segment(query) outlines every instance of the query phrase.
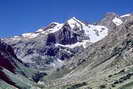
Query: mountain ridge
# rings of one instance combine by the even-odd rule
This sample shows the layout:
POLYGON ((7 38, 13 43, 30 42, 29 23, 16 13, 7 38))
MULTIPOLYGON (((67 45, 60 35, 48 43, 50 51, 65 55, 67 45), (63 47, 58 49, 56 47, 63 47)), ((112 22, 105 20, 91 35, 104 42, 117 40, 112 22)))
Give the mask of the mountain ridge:
POLYGON ((114 13, 107 13, 103 19, 93 24, 84 23, 84 22, 77 19, 75 17, 71 18, 64 23, 59 23, 55 22, 50 24, 46 27, 40 29, 35 32, 29 33, 25 33, 19 36, 8 38, 1 39, 12 46, 18 58, 23 62, 30 68, 39 70, 45 72, 47 76, 45 76, 38 81, 38 86, 42 86, 47 89, 125 89, 120 87, 126 87, 124 83, 132 80, 132 61, 133 55, 132 57, 133 40, 132 42, 133 34, 133 14, 131 13, 124 15, 120 16, 114 13))

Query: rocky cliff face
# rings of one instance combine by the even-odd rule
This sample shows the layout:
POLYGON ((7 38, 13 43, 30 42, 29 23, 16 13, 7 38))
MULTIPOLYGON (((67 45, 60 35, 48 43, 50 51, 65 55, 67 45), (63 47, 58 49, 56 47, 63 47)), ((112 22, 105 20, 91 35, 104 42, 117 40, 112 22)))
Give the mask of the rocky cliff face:
MULTIPOLYGON (((73 87, 78 87, 74 89, 128 89, 132 88, 132 78, 133 70, 132 72, 133 58, 133 15, 126 14, 128 15, 113 17, 115 19, 111 19, 112 23, 107 26, 110 26, 109 34, 104 39, 93 44, 87 47, 84 51, 77 54, 73 57, 67 62, 66 63, 64 67, 65 70, 70 71, 63 77, 60 78, 51 82, 51 87, 57 86, 68 87, 63 89, 73 89, 73 87), (76 86, 81 84, 86 83, 86 85, 80 86, 76 86), (58 84, 57 82, 58 80, 58 84)), ((107 21, 107 17, 105 17, 99 24, 103 24, 106 18, 107 21)))
POLYGON ((15 58, 13 51, 13 49, 9 46, 3 42, 0 41, 0 79, 8 83, 9 84, 13 85, 13 86, 17 87, 14 82, 9 79, 11 78, 7 78, 9 77, 3 72, 3 69, 6 69, 13 73, 15 73, 16 67, 15 65, 17 64, 11 59, 13 58, 9 57, 10 54, 14 56, 15 58))
POLYGON ((22 36, 17 36, 3 39, 6 43, 11 44, 14 49, 17 56, 24 62, 28 64, 29 64, 29 66, 36 68, 57 67, 57 68, 62 66, 63 64, 64 66, 64 60, 68 59, 75 55, 75 53, 77 53, 81 51, 88 46, 98 41, 103 39, 104 37, 108 35, 108 30, 109 30, 106 26, 100 25, 86 24, 83 22, 74 17, 62 24, 60 23, 52 23, 46 27, 40 29, 35 32, 31 33, 27 33, 20 35, 22 36))

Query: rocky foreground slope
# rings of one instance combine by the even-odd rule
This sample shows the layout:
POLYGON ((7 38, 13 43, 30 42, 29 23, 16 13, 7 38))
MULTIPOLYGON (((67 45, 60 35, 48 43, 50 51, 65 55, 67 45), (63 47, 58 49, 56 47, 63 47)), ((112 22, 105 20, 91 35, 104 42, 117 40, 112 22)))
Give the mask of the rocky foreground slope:
POLYGON ((114 13, 108 13, 103 19, 98 22, 94 24, 89 24, 85 22, 79 20, 75 18, 70 19, 64 23, 52 23, 46 27, 40 29, 35 32, 23 34, 22 35, 8 38, 1 39, 11 45, 14 49, 16 54, 21 60, 23 62, 30 68, 34 68, 47 73, 43 78, 41 78, 36 86, 45 89, 131 89, 133 86, 133 80, 132 82, 133 76, 133 36, 133 14, 128 14, 120 16, 114 13))
POLYGON ((34 82, 38 81, 37 79, 37 75, 38 77, 40 73, 39 72, 39 71, 32 69, 29 68, 19 59, 17 57, 14 53, 14 52, 11 46, 7 44, 0 40, 0 89, 32 89, 34 85, 34 82))

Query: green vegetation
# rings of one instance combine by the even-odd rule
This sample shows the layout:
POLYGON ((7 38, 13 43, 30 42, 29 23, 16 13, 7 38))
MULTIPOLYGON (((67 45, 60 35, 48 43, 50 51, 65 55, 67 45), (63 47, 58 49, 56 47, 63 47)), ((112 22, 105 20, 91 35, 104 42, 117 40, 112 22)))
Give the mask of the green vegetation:
POLYGON ((64 89, 79 89, 79 88, 87 85, 87 83, 85 82, 81 82, 83 83, 80 83, 72 85, 68 85, 61 87, 64 89))
POLYGON ((65 68, 61 68, 63 69, 57 69, 50 74, 51 75, 45 76, 44 75, 44 80, 55 80, 55 79, 63 77, 64 75, 70 72, 71 71, 65 68))
POLYGON ((133 82, 131 82, 129 83, 124 85, 117 89, 133 89, 133 82))

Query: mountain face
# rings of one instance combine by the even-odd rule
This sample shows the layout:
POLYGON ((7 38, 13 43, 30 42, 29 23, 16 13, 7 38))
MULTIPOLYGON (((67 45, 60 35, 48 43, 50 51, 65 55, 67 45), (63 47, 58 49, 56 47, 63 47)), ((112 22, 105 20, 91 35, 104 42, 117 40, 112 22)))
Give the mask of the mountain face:
MULTIPOLYGON (((8 51, 16 58, 18 62, 23 65, 24 64, 30 68, 35 69, 46 72, 45 76, 40 79, 36 79, 39 81, 37 85, 43 89, 131 89, 132 87, 133 70, 132 72, 133 66, 133 27, 133 14, 128 14, 120 16, 114 13, 107 13, 102 20, 99 21, 94 24, 89 24, 79 20, 74 17, 68 20, 64 23, 60 23, 54 22, 45 27, 39 29, 35 32, 27 33, 9 38, 1 39, 5 42, 13 47, 15 53, 12 52, 9 47, 8 51)), ((16 61, 11 64, 6 61, 6 64, 0 64, 6 69, 14 73, 15 68, 14 65, 17 65, 16 61), (8 65, 6 68, 7 63, 8 65)), ((36 77, 31 76, 34 80, 36 77)))
MULTIPOLYGON (((70 63, 66 64, 67 68, 69 68, 73 69, 72 72, 68 73, 65 77, 61 79, 62 83, 64 81, 72 82, 79 83, 85 82, 88 83, 88 84, 81 87, 80 89, 89 87, 91 89, 132 89, 132 82, 131 82, 133 74, 132 68, 133 60, 132 62, 133 56, 133 15, 130 15, 128 14, 117 18, 121 18, 121 22, 120 19, 118 20, 117 24, 112 24, 111 28, 113 29, 111 31, 105 39, 98 42, 90 46, 85 50, 77 55, 68 62, 70 63), (119 23, 121 25, 118 25, 118 21, 119 23)), ((105 19, 104 19, 101 21, 105 21, 105 19)), ((115 19, 116 20, 116 17, 114 17, 115 19)), ((115 22, 117 22, 113 20, 112 20, 115 22)))
POLYGON ((80 21, 74 17, 62 24, 60 23, 52 23, 46 27, 40 29, 35 32, 31 33, 26 33, 19 36, 8 38, 3 39, 6 43, 10 44, 15 50, 15 52, 18 57, 18 58, 22 59, 22 61, 28 64, 32 67, 40 68, 53 67, 57 67, 57 68, 62 66, 64 61, 72 57, 76 53, 83 50, 84 49, 88 46, 98 41, 103 39, 104 37, 108 35, 109 29, 106 27, 102 25, 99 25, 87 24, 81 21, 80 21))
POLYGON ((16 62, 15 64, 14 60, 10 59, 11 57, 10 56, 6 57, 9 53, 9 56, 11 54, 15 59, 16 57, 14 53, 13 54, 13 49, 11 47, 4 43, 0 41, 0 79, 1 79, 10 84, 16 87, 17 87, 14 82, 11 81, 3 71, 3 69, 9 70, 10 72, 15 73, 16 67, 16 62))
MULTIPOLYGON (((105 20, 106 22, 111 24, 107 24, 107 26, 110 30, 109 29, 109 34, 104 39, 97 42, 89 46, 81 52, 77 54, 73 57, 70 59, 69 60, 71 61, 66 62, 64 69, 66 71, 71 71, 63 75, 64 76, 56 79, 53 79, 50 83, 50 87, 51 87, 54 89, 59 89, 53 87, 58 86, 59 88, 59 86, 65 89, 132 89, 133 85, 132 83, 133 73, 132 69, 133 69, 133 43, 133 15, 126 15, 122 16, 115 16, 112 18, 107 20, 107 18, 108 16, 103 19, 99 22, 96 24, 105 24, 105 20), (108 22, 111 20, 113 23, 108 22), (119 22, 119 26, 118 24, 119 22)), ((51 75, 50 77, 53 76, 55 75, 51 75)))

